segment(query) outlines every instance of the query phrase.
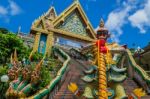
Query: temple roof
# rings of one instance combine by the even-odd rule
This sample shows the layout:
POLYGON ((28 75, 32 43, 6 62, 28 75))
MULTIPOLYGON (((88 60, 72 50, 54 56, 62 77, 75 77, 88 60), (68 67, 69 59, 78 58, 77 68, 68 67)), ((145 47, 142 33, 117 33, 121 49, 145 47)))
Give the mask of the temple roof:
POLYGON ((78 14, 80 17, 83 23, 86 27, 86 30, 87 28, 90 32, 90 36, 91 35, 93 39, 96 39, 96 34, 93 28, 86 15, 84 11, 83 10, 82 6, 81 6, 79 1, 78 0, 74 0, 74 2, 66 9, 58 16, 57 17, 53 22, 54 26, 56 26, 60 24, 60 23, 65 21, 65 19, 73 13, 75 12, 78 13, 78 14))
MULTIPOLYGON (((45 30, 46 29, 50 27, 50 28, 52 27, 56 27, 66 20, 71 14, 76 13, 78 17, 78 22, 79 20, 82 25, 78 26, 78 27, 82 26, 81 27, 80 31, 82 29, 86 29, 82 31, 86 31, 88 34, 92 39, 96 39, 96 34, 86 15, 82 8, 82 6, 81 6, 79 1, 78 0, 74 0, 74 2, 66 9, 59 15, 57 17, 57 14, 55 9, 56 8, 52 6, 48 11, 39 17, 39 18, 34 21, 31 28, 40 28, 45 30), (82 27, 83 25, 84 27, 84 28, 82 27)), ((69 31, 67 32, 71 32, 73 31, 69 31)))

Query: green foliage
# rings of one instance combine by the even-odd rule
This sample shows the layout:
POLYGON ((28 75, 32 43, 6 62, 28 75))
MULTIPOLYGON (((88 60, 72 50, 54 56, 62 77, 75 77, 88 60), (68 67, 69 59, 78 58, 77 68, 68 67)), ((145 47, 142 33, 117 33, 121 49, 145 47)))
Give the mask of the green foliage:
POLYGON ((58 60, 53 58, 49 58, 46 62, 48 63, 44 64, 43 65, 40 71, 42 72, 40 72, 41 74, 41 78, 42 80, 39 86, 41 88, 39 89, 43 88, 50 83, 53 78, 54 78, 56 74, 60 69, 60 68, 62 65, 62 63, 58 60))
POLYGON ((41 76, 42 80, 39 86, 42 88, 43 88, 47 85, 49 84, 52 79, 51 74, 50 76, 50 71, 46 68, 48 67, 42 66, 41 71, 41 76))
POLYGON ((6 34, 10 32, 5 28, 0 28, 0 32, 4 34, 6 34))
POLYGON ((37 61, 42 59, 43 58, 43 54, 36 52, 32 55, 32 61, 37 61))
POLYGON ((47 61, 49 61, 46 66, 48 66, 46 67, 50 70, 48 71, 58 71, 62 65, 62 63, 57 59, 52 59, 52 58, 47 61))
POLYGON ((5 34, 0 31, 0 63, 4 63, 3 64, 9 61, 11 53, 13 53, 16 48, 20 61, 23 57, 27 57, 26 58, 29 56, 30 50, 25 46, 24 46, 23 42, 19 37, 12 33, 8 33, 6 34, 5 32, 5 34))
POLYGON ((0 66, 0 76, 7 74, 8 67, 6 66, 0 66))
POLYGON ((0 82, 0 99, 6 99, 5 96, 5 94, 9 86, 9 82, 5 83, 0 82))

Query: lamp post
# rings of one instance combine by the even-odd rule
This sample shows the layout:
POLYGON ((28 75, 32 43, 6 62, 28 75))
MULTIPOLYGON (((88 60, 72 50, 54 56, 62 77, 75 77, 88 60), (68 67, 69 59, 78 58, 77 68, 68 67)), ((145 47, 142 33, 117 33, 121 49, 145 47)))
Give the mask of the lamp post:
POLYGON ((3 89, 4 85, 4 84, 8 82, 9 78, 7 75, 2 75, 1 77, 1 81, 2 85, 1 90, 0 92, 2 97, 4 97, 3 89))

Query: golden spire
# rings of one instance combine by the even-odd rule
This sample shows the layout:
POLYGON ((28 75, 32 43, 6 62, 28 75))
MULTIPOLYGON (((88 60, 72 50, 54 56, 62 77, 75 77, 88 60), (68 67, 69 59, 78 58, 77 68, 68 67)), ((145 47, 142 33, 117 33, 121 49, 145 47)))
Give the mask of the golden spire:
POLYGON ((17 54, 17 52, 15 48, 14 55, 14 61, 18 61, 17 54))
POLYGON ((10 63, 13 63, 13 54, 11 54, 10 61, 10 63))
POLYGON ((100 28, 104 28, 104 21, 101 17, 100 23, 99 27, 100 25, 100 28))
POLYGON ((40 70, 41 66, 43 62, 43 58, 36 66, 34 70, 40 70))

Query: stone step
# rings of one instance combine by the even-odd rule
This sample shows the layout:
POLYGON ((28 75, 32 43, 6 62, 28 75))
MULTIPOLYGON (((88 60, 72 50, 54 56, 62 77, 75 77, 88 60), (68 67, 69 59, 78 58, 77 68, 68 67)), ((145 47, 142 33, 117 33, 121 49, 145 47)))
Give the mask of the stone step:
POLYGON ((81 78, 83 75, 82 76, 83 72, 84 68, 83 68, 82 64, 80 64, 74 60, 73 59, 69 62, 71 63, 68 65, 70 68, 69 72, 67 73, 65 81, 64 81, 60 87, 60 88, 57 92, 55 96, 53 96, 53 99, 77 99, 73 97, 75 97, 75 95, 72 95, 74 94, 70 92, 67 87, 70 82, 76 83, 78 86, 79 90, 83 90, 84 86, 83 84, 84 84, 81 79, 78 78, 81 78), (78 83, 79 82, 81 83, 78 83))
POLYGON ((133 82, 135 81, 129 78, 128 78, 124 81, 123 85, 126 93, 128 95, 132 94, 134 89, 139 87, 138 86, 136 83, 137 82, 133 82))

